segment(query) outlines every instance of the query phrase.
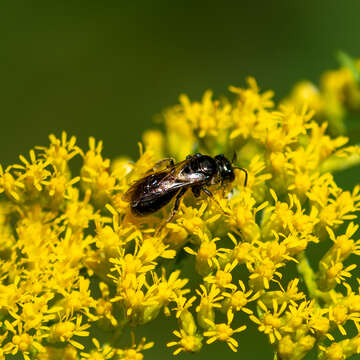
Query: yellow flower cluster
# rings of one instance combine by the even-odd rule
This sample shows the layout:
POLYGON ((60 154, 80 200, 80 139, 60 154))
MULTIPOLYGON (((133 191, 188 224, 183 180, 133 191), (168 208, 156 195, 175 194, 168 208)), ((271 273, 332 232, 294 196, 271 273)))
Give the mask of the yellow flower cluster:
POLYGON ((28 360, 65 359, 69 360, 108 359, 142 360, 144 351, 154 346, 144 338, 136 342, 132 329, 155 320, 161 312, 178 320, 178 329, 170 329, 175 337, 165 345, 173 348, 173 353, 200 351, 205 344, 224 341, 234 353, 246 338, 248 326, 266 334, 279 359, 299 360, 315 348, 321 359, 339 360, 360 352, 360 290, 354 286, 356 262, 360 252, 360 241, 355 239, 358 228, 356 212, 360 210, 360 185, 348 192, 337 185, 331 172, 360 162, 359 149, 355 146, 344 147, 348 138, 329 136, 325 122, 320 124, 313 119, 314 111, 289 103, 275 107, 271 92, 261 93, 254 79, 249 78, 247 88, 230 87, 234 100, 213 100, 211 92, 206 92, 201 102, 194 102, 182 95, 179 104, 163 113, 165 134, 155 130, 145 132, 139 158, 134 164, 124 157, 111 162, 102 156, 102 143, 90 138, 88 152, 79 148, 74 137, 68 138, 64 132, 60 139, 51 134, 49 146, 32 149, 28 158, 20 156, 20 162, 0 171, 0 190, 3 194, 0 209, 0 359, 17 354, 28 360), (178 161, 196 152, 212 156, 222 153, 231 158, 236 151, 237 163, 248 170, 247 187, 243 172, 237 172, 233 183, 212 188, 213 198, 185 196, 174 219, 164 225, 170 210, 169 205, 149 216, 135 217, 123 196, 131 184, 143 176, 161 159, 171 155, 178 161), (80 156, 82 164, 79 176, 71 175, 69 161, 80 156), (194 269, 191 282, 181 274, 184 261, 194 269), (129 332, 133 342, 126 347, 122 339, 129 332))
POLYGON ((294 86, 289 96, 284 102, 293 104, 298 107, 307 104, 310 108, 315 110, 317 115, 317 120, 327 122, 331 131, 334 135, 346 133, 347 128, 352 128, 346 124, 346 119, 354 117, 355 122, 360 113, 360 93, 359 89, 360 83, 360 59, 353 59, 344 53, 340 52, 339 59, 343 66, 339 69, 325 72, 321 77, 319 87, 309 81, 305 80, 300 82, 294 86))

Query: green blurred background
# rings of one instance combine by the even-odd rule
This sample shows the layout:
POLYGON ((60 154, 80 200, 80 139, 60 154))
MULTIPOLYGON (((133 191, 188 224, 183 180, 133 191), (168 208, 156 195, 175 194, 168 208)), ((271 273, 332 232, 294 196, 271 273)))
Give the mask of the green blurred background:
POLYGON ((199 99, 206 88, 212 88, 217 95, 226 94, 228 85, 244 85, 245 76, 251 75, 256 77, 262 89, 274 89, 278 98, 285 95, 297 80, 305 78, 317 81, 322 70, 338 67, 334 54, 340 49, 354 56, 360 56, 360 2, 356 0, 336 1, 176 1, 56 1, 26 1, 2 0, 0 7, 0 108, 2 125, 0 147, 1 163, 6 164, 15 161, 19 153, 26 153, 33 145, 46 145, 48 133, 60 134, 62 129, 78 137, 80 145, 85 146, 90 135, 105 141, 105 156, 112 157, 122 154, 138 155, 137 142, 142 131, 152 126, 152 117, 166 107, 176 103, 180 93, 186 92, 194 99, 199 99))
MULTIPOLYGON (((5 166, 17 160, 18 153, 24 154, 35 145, 47 145, 49 132, 60 135, 62 129, 77 137, 80 145, 86 148, 88 136, 93 136, 104 141, 104 156, 112 158, 124 154, 136 157, 138 152, 137 143, 143 131, 153 125, 152 118, 164 108, 176 103, 180 93, 186 92, 194 99, 199 99, 206 88, 212 88, 216 95, 226 94, 228 85, 244 85, 245 76, 254 75, 262 89, 274 89, 277 99, 284 96, 296 81, 306 78, 316 82, 323 70, 338 67, 335 54, 340 49, 355 57, 360 57, 360 0, 280 1, 125 1, 28 1, 2 0, 0 7, 0 105, 1 121, 0 162, 5 166)), ((233 356, 223 344, 206 347, 200 355, 177 357, 181 359, 201 358, 216 359, 222 356, 227 359, 272 359, 262 353, 268 347, 266 338, 259 335, 251 342, 247 336, 239 335, 239 353, 233 356)), ((172 339, 163 322, 141 331, 163 342, 172 339)), ((146 359, 170 359, 170 351, 165 353, 158 347, 147 352, 146 359)), ((255 333, 255 326, 249 331, 255 333)))

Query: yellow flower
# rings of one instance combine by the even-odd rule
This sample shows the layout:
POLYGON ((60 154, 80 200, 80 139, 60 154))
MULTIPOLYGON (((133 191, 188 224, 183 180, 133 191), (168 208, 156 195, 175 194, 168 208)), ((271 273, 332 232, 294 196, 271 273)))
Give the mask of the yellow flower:
MULTIPOLYGON (((360 312, 360 285, 358 289, 358 294, 354 293, 351 288, 349 284, 345 283, 343 285, 345 286, 346 290, 346 295, 344 298, 344 302, 348 308, 350 312, 352 312, 356 313, 360 312)), ((360 284, 360 280, 358 277, 357 280, 358 284, 360 284)))
POLYGON ((244 325, 236 329, 232 329, 230 325, 234 317, 234 315, 230 309, 227 313, 227 323, 216 324, 212 321, 208 319, 205 321, 210 325, 210 330, 204 332, 203 336, 209 337, 206 344, 210 344, 216 341, 222 341, 226 342, 229 347, 232 351, 237 352, 238 343, 232 336, 233 334, 244 331, 247 327, 244 325))
POLYGON ((321 96, 320 91, 315 85, 308 81, 301 81, 294 86, 288 98, 284 100, 284 104, 292 104, 300 108, 306 105, 317 113, 322 109, 323 105, 321 96))
POLYGON ((17 202, 22 201, 23 201, 24 193, 23 194, 24 184, 20 181, 18 180, 10 173, 11 167, 6 168, 5 172, 0 164, 0 193, 5 192, 6 195, 11 199, 17 202))
POLYGON ((281 317, 287 307, 287 303, 285 301, 279 309, 276 299, 274 299, 272 304, 273 314, 270 310, 260 299, 257 303, 262 312, 259 318, 253 315, 250 316, 250 319, 259 325, 259 331, 264 333, 269 336, 270 343, 274 343, 276 341, 281 340, 282 336, 279 330, 284 325, 284 319, 281 317))
POLYGON ((81 357, 80 359, 83 360, 89 360, 87 359, 96 360, 105 360, 110 359, 114 357, 116 351, 111 346, 107 344, 102 347, 101 347, 99 342, 96 338, 92 338, 92 342, 96 349, 97 350, 93 350, 88 353, 82 352, 80 353, 81 357))
POLYGON ((347 278, 351 277, 353 275, 349 272, 353 270, 358 266, 355 264, 351 264, 345 268, 342 262, 335 260, 331 260, 328 264, 322 261, 320 263, 319 279, 318 282, 320 290, 324 291, 328 291, 336 286, 336 284, 339 284, 347 278))
POLYGON ((133 332, 131 332, 132 341, 132 345, 131 348, 123 349, 118 349, 116 352, 120 359, 125 360, 142 360, 145 356, 141 353, 145 350, 147 350, 153 347, 154 343, 150 342, 146 343, 146 338, 144 337, 140 340, 140 344, 136 345, 135 340, 135 336, 133 332))
POLYGON ((360 240, 355 241, 351 238, 357 230, 359 226, 354 224, 353 222, 350 222, 346 230, 345 234, 336 237, 332 229, 328 227, 327 230, 329 234, 330 238, 334 243, 330 250, 324 256, 322 261, 326 261, 329 258, 337 259, 341 261, 345 260, 349 256, 352 254, 356 255, 360 255, 360 240))
POLYGON ((206 329, 210 326, 209 325, 208 320, 213 321, 215 317, 215 309, 220 308, 222 306, 220 302, 224 298, 221 294, 221 290, 214 284, 213 284, 208 288, 201 284, 200 287, 201 291, 197 289, 196 292, 200 299, 200 304, 196 307, 197 317, 200 326, 206 329))
POLYGON ((82 350, 84 349, 84 345, 73 339, 74 336, 85 337, 89 336, 89 331, 86 330, 90 328, 90 324, 87 323, 81 324, 83 319, 81 315, 74 317, 67 317, 61 318, 59 322, 52 326, 51 326, 48 338, 49 342, 68 342, 76 348, 82 350))
POLYGON ((215 243, 221 239, 216 237, 210 240, 206 234, 202 240, 200 245, 198 251, 194 251, 191 247, 184 247, 185 251, 190 254, 196 256, 196 269, 199 274, 203 276, 208 274, 212 270, 220 267, 218 258, 225 258, 225 255, 228 251, 228 249, 219 248, 218 250, 215 243))
POLYGON ((9 321, 5 320, 4 324, 6 329, 12 334, 11 340, 6 344, 4 348, 4 352, 10 354, 15 355, 21 352, 25 360, 30 360, 30 354, 34 349, 39 352, 43 352, 43 347, 40 342, 41 338, 38 334, 32 335, 24 331, 23 327, 23 323, 15 321, 11 324, 9 321))
POLYGON ((77 285, 73 284, 73 288, 69 291, 64 290, 60 289, 59 292, 64 297, 58 304, 66 311, 66 317, 77 312, 81 312, 87 315, 88 318, 96 319, 96 317, 91 314, 90 309, 95 307, 96 302, 91 296, 89 287, 90 283, 89 279, 84 279, 86 278, 80 276, 77 285), (76 287, 79 290, 75 290, 76 287))
POLYGON ((305 294, 303 292, 299 292, 298 286, 300 279, 296 278, 288 282, 286 290, 283 287, 280 282, 278 283, 281 290, 269 291, 264 294, 261 299, 264 304, 271 307, 273 299, 277 299, 276 300, 279 305, 284 303, 288 304, 290 303, 293 307, 297 307, 297 302, 302 300, 305 298, 305 294))
POLYGON ((282 262, 276 263, 270 259, 258 257, 254 265, 248 265, 251 273, 249 277, 249 282, 251 287, 256 290, 269 289, 270 285, 270 281, 274 281, 276 276, 281 279, 282 275, 277 269, 284 266, 286 264, 282 262))
POLYGON ((213 137, 218 136, 219 129, 227 128, 230 123, 230 119, 231 105, 227 103, 221 104, 217 101, 212 101, 212 92, 208 90, 204 95, 201 103, 195 102, 193 104, 185 94, 180 97, 180 102, 182 106, 182 110, 184 113, 184 119, 191 124, 191 128, 195 130, 196 134, 200 139, 206 136, 213 137))
POLYGON ((309 305, 309 310, 307 314, 308 315, 307 324, 310 331, 316 335, 321 337, 326 336, 328 339, 333 340, 333 336, 329 333, 330 327, 330 322, 327 316, 325 316, 329 310, 325 308, 316 308, 314 300, 309 305))
POLYGON ((218 269, 215 274, 216 275, 211 275, 207 276, 204 278, 204 282, 211 284, 215 284, 219 289, 236 289, 236 284, 235 286, 232 282, 232 277, 231 273, 234 268, 235 268, 237 264, 237 260, 232 263, 228 263, 226 264, 224 269, 218 269))
POLYGON ((179 279, 180 271, 175 271, 171 273, 168 279, 166 279, 166 274, 164 268, 162 268, 162 275, 160 279, 156 274, 157 273, 152 273, 152 278, 153 284, 148 290, 148 294, 151 294, 158 307, 164 307, 165 313, 170 316, 170 312, 168 308, 168 304, 172 301, 175 301, 179 298, 183 298, 181 297, 190 291, 182 288, 188 283, 188 279, 179 279))
POLYGON ((175 336, 179 338, 179 340, 178 341, 174 341, 167 343, 167 347, 178 346, 180 346, 175 350, 174 350, 173 354, 176 355, 183 351, 193 353, 200 351, 202 347, 202 336, 200 335, 192 334, 188 334, 182 329, 179 331, 176 330, 172 332, 175 336))
POLYGON ((61 139, 56 138, 55 134, 50 134, 49 137, 50 143, 49 147, 36 146, 38 147, 35 147, 43 152, 40 156, 48 160, 50 164, 54 166, 57 171, 62 174, 66 174, 68 178, 72 174, 70 174, 68 166, 68 162, 75 156, 82 153, 81 149, 75 145, 76 141, 76 137, 72 135, 68 141, 66 132, 63 131, 61 135, 61 139))
POLYGON ((329 312, 329 320, 336 325, 342 335, 346 337, 347 333, 343 325, 349 320, 353 320, 357 324, 360 320, 360 315, 355 313, 351 313, 346 305, 342 305, 340 302, 340 304, 336 304, 330 307, 329 312))
POLYGON ((113 312, 113 305, 110 300, 110 295, 109 286, 106 284, 100 281, 99 286, 102 296, 102 297, 96 300, 96 304, 95 306, 97 318, 105 318, 110 321, 110 322, 112 326, 117 326, 118 322, 116 318, 114 317, 113 312))
POLYGON ((341 134, 346 131, 345 117, 347 113, 358 110, 360 106, 360 94, 358 86, 359 61, 352 59, 348 55, 341 53, 340 59, 343 66, 336 70, 326 71, 322 76, 318 87, 305 80, 295 85, 289 97, 283 102, 299 107, 305 104, 315 111, 317 115, 321 120, 329 123, 332 133, 341 134))
POLYGON ((260 291, 253 294, 253 290, 246 291, 246 289, 243 281, 239 280, 240 291, 236 288, 231 289, 231 293, 227 292, 223 292, 222 294, 225 298, 224 303, 225 309, 229 309, 234 313, 239 311, 243 311, 245 313, 249 315, 253 313, 253 311, 246 307, 247 304, 256 300, 261 296, 260 291))
MULTIPOLYGON (((302 301, 300 304, 293 302, 289 306, 287 310, 284 315, 284 322, 281 328, 281 333, 289 333, 293 336, 299 333, 305 332, 304 326, 306 326, 306 322, 309 316, 309 303, 306 301, 302 301)), ((279 345, 280 347, 280 342, 279 345)))

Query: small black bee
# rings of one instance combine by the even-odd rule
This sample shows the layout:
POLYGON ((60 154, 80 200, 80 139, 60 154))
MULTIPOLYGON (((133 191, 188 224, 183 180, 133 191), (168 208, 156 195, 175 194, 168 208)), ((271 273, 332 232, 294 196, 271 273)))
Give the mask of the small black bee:
POLYGON ((195 197, 199 197, 202 190, 208 196, 213 197, 212 193, 206 187, 210 185, 229 183, 235 180, 234 169, 239 169, 245 173, 245 185, 246 187, 248 173, 245 169, 232 166, 231 162, 222 154, 212 157, 198 153, 194 155, 188 155, 185 160, 179 163, 175 164, 172 159, 165 159, 156 164, 149 174, 134 183, 124 195, 124 200, 129 202, 133 214, 139 216, 146 216, 160 209, 171 201, 172 198, 176 196, 175 203, 172 212, 169 217, 168 222, 173 218, 177 211, 182 197, 188 189, 191 189, 195 197), (163 165, 167 163, 166 169, 158 171, 155 170, 163 165))

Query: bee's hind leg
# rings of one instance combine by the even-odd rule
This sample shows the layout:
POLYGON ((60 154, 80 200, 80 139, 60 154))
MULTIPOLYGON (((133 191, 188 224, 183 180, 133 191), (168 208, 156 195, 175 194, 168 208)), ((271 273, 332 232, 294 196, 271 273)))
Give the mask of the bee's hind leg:
POLYGON ((187 190, 187 188, 183 188, 177 193, 175 201, 174 206, 167 220, 162 222, 158 229, 157 228, 156 234, 158 234, 164 227, 167 223, 171 222, 174 217, 176 214, 179 208, 181 199, 187 190))
POLYGON ((171 213, 166 222, 166 223, 171 222, 177 212, 178 211, 181 199, 187 190, 187 188, 184 188, 180 190, 176 196, 176 197, 173 209, 171 213))

